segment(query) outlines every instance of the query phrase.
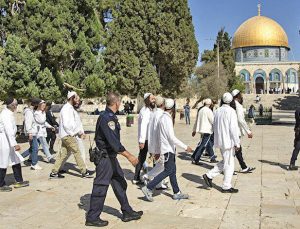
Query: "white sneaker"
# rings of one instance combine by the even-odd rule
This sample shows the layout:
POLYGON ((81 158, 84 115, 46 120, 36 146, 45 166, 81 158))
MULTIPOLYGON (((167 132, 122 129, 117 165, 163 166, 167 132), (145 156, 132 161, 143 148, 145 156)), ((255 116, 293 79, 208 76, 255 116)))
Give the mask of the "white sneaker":
POLYGON ((41 167, 37 164, 33 166, 31 164, 31 170, 42 170, 42 167, 41 167))

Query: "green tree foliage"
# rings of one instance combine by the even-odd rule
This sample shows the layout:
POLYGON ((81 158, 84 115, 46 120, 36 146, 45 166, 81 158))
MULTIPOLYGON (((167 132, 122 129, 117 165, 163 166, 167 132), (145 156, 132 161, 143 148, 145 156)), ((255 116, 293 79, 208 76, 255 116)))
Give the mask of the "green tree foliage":
POLYGON ((55 99, 60 96, 60 92, 58 87, 53 76, 48 68, 41 70, 41 66, 39 61, 35 54, 31 52, 28 46, 22 47, 20 39, 16 36, 10 35, 8 37, 4 51, 1 55, 0 68, 0 91, 2 91, 1 96, 2 99, 7 96, 13 96, 17 98, 29 98, 35 96, 39 96, 44 99, 55 99))
POLYGON ((194 34, 192 21, 186 0, 170 1, 172 0, 164 1, 151 0, 147 1, 137 0, 127 0, 122 2, 116 6, 115 13, 113 21, 108 26, 110 31, 105 52, 105 59, 108 71, 117 77, 118 81, 118 88, 122 93, 135 95, 142 94, 147 91, 157 92, 161 92, 166 95, 175 95, 180 91, 182 84, 186 82, 186 78, 190 76, 196 63, 198 53, 198 49, 194 34))
POLYGON ((1 42, 4 47, 9 34, 13 34, 21 38, 21 45, 28 48, 33 52, 40 63, 40 70, 44 72, 44 76, 48 76, 52 75, 55 79, 55 83, 62 89, 62 83, 66 82, 75 86, 85 88, 86 92, 85 96, 101 96, 107 90, 113 89, 116 80, 112 75, 105 72, 105 67, 100 52, 103 45, 104 30, 102 26, 104 19, 102 15, 101 1, 97 0, 39 0, 17 1, 7 1, 1 0, 1 23, 5 30, 1 30, 1 42))

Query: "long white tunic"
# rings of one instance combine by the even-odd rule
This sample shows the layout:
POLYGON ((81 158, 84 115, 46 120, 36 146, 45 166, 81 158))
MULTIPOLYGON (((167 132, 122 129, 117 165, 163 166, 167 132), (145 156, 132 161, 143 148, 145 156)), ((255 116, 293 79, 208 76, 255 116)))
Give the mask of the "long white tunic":
POLYGON ((23 157, 18 153, 20 152, 15 151, 14 146, 18 145, 17 144, 15 137, 16 138, 17 129, 14 114, 13 112, 6 108, 1 112, 0 117, 0 168, 6 169, 9 165, 10 166, 21 163, 23 161, 24 161, 23 157))
POLYGON ((171 116, 168 112, 164 112, 160 119, 159 118, 158 127, 159 133, 160 153, 163 154, 167 153, 171 153, 175 154, 176 152, 176 146, 178 146, 184 149, 186 151, 187 147, 184 143, 177 139, 174 133, 173 121, 171 116))
POLYGON ((228 150, 234 148, 234 146, 239 147, 240 147, 239 131, 236 111, 228 105, 226 103, 216 110, 215 114, 213 127, 214 131, 214 146, 223 150, 228 150))
POLYGON ((148 133, 149 135, 148 127, 151 116, 151 112, 152 112, 148 107, 144 106, 140 111, 138 118, 138 142, 141 143, 145 143, 146 140, 148 140, 148 133))
POLYGON ((159 134, 158 128, 158 124, 159 120, 163 114, 164 112, 162 109, 158 108, 154 111, 150 120, 149 125, 148 144, 148 152, 154 154, 160 154, 159 134))
POLYGON ((31 108, 27 107, 28 108, 25 108, 23 113, 24 115, 24 131, 26 135, 32 134, 30 135, 35 136, 36 136, 38 131, 37 129, 37 125, 34 116, 34 112, 31 108))
POLYGON ((244 108, 243 107, 239 102, 235 100, 236 110, 238 120, 239 132, 239 136, 244 136, 246 134, 250 134, 251 132, 251 131, 246 121, 245 120, 244 108))
POLYGON ((213 132, 213 127, 214 115, 212 111, 209 107, 205 106, 202 108, 201 108, 197 115, 197 118, 193 128, 193 132, 194 131, 201 134, 212 134, 213 132))
POLYGON ((74 136, 78 134, 84 134, 81 132, 82 128, 82 124, 78 122, 78 116, 79 116, 77 112, 70 103, 66 103, 63 107, 60 112, 59 134, 60 138, 62 138, 68 136, 74 136))

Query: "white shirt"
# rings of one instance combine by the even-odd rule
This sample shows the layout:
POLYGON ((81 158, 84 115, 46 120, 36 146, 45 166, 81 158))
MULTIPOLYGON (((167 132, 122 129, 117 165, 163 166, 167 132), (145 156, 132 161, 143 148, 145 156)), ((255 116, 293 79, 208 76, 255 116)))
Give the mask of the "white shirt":
POLYGON ((226 150, 234 148, 234 146, 239 147, 240 147, 240 139, 238 134, 239 132, 237 117, 236 111, 228 105, 226 103, 216 110, 215 114, 213 127, 214 131, 214 146, 223 150, 226 150))
POLYGON ((60 138, 62 138, 68 136, 74 136, 78 134, 83 134, 81 131, 81 127, 80 125, 81 121, 79 124, 78 120, 80 120, 79 114, 77 112, 70 103, 67 102, 63 107, 60 112, 59 134, 60 138))
POLYGON ((197 132, 201 134, 212 134, 213 132, 213 126, 214 116, 213 112, 209 107, 205 106, 202 108, 201 108, 197 115, 197 118, 193 128, 193 131, 197 132))
POLYGON ((158 124, 159 120, 163 114, 164 112, 162 109, 158 108, 151 114, 151 116, 149 124, 148 145, 148 152, 154 154, 160 154, 159 133, 158 128, 158 124))
POLYGON ((146 140, 148 140, 148 126, 150 119, 151 115, 151 111, 152 112, 148 107, 144 106, 140 111, 138 118, 138 142, 141 143, 145 143, 146 140))
POLYGON ((161 154, 170 153, 168 152, 175 154, 176 152, 176 145, 184 149, 185 151, 187 148, 187 146, 175 137, 173 123, 171 115, 167 112, 164 112, 160 119, 159 118, 158 127, 159 134, 160 152, 161 154))
POLYGON ((21 163, 24 159, 23 158, 13 147, 17 145, 16 138, 17 127, 16 124, 14 114, 10 109, 4 108, 1 113, 0 116, 0 168, 6 169, 9 165, 13 165, 21 163))
POLYGON ((27 107, 28 108, 25 108, 23 113, 24 115, 24 131, 26 135, 32 134, 30 135, 36 136, 38 131, 37 129, 37 125, 34 116, 34 112, 31 108, 27 107))
POLYGON ((236 111, 238 120, 239 132, 239 136, 244 136, 246 134, 251 134, 251 131, 248 125, 245 120, 244 109, 242 105, 236 100, 235 99, 236 111))
POLYGON ((52 126, 48 123, 46 121, 46 113, 41 111, 42 110, 38 110, 34 112, 34 117, 37 127, 37 137, 47 137, 47 133, 46 128, 52 128, 52 126))

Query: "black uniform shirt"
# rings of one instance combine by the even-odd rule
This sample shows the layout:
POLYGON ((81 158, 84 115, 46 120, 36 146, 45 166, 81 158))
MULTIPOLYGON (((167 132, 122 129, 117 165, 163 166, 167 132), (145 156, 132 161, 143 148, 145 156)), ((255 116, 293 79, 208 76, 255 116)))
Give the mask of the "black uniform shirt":
POLYGON ((295 119, 296 123, 295 124, 295 129, 300 127, 300 108, 298 108, 295 112, 295 119))
POLYGON ((114 112, 107 107, 106 107, 105 111, 101 113, 97 121, 95 137, 95 141, 97 146, 99 149, 103 149, 107 152, 110 157, 116 156, 118 153, 123 152, 125 151, 125 147, 121 144, 120 139, 120 130, 121 130, 119 122, 117 117, 114 112))

